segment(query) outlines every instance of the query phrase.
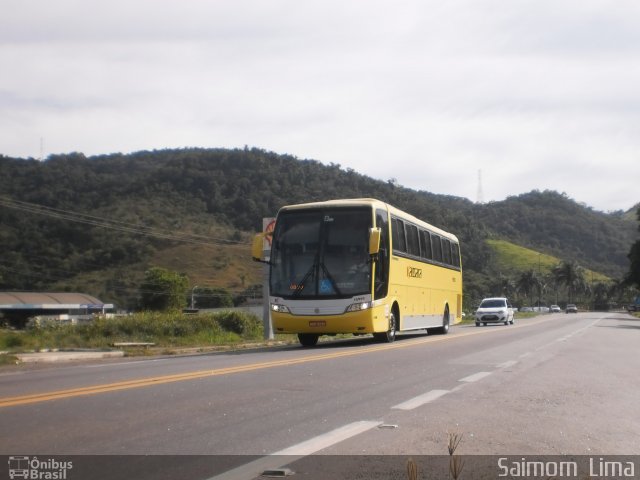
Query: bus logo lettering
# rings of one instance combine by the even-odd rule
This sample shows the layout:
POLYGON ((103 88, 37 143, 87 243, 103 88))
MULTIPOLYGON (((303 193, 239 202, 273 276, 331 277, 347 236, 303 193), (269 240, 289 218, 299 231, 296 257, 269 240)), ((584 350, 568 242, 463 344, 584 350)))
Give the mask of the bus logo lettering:
POLYGON ((417 278, 422 278, 422 269, 413 267, 407 267, 407 275, 408 277, 417 278))

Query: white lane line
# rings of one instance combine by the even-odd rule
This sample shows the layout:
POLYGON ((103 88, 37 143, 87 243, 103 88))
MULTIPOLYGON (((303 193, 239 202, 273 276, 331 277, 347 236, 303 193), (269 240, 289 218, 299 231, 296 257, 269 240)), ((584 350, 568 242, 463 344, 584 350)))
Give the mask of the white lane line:
POLYGON ((565 341, 571 338, 576 335, 582 334, 582 333, 596 324, 601 319, 598 319, 585 326, 578 329, 556 340, 559 342, 564 341, 565 341))
POLYGON ((450 392, 447 390, 431 390, 431 391, 413 398, 397 405, 391 407, 392 409, 407 410, 411 410, 430 402, 435 400, 450 392))
POLYGON ((213 477, 207 480, 250 480, 260 476, 265 470, 274 470, 291 463, 305 456, 309 455, 352 437, 365 432, 382 424, 384 422, 376 421, 357 421, 343 426, 331 431, 264 457, 258 459, 213 477))
POLYGON ((518 363, 518 361, 514 360, 510 360, 497 365, 496 367, 500 369, 510 368, 518 363))
POLYGON ((332 431, 290 447, 275 453, 272 455, 299 455, 304 456, 309 455, 335 444, 354 436, 376 427, 383 423, 378 421, 358 421, 336 429, 332 431))
POLYGON ((478 381, 490 375, 491 375, 492 372, 478 372, 478 373, 468 376, 459 380, 459 382, 463 382, 470 383, 478 381))

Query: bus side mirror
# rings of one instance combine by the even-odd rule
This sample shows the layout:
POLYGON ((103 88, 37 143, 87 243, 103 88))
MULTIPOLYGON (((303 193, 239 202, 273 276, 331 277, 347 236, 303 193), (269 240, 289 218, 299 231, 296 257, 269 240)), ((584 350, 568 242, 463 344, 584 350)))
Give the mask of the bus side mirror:
POLYGON ((378 227, 374 228, 371 228, 369 232, 369 255, 374 256, 378 254, 380 249, 381 231, 382 230, 378 227))
POLYGON ((252 247, 252 257, 254 261, 263 262, 264 260, 263 247, 264 237, 264 233, 259 233, 254 236, 252 247))

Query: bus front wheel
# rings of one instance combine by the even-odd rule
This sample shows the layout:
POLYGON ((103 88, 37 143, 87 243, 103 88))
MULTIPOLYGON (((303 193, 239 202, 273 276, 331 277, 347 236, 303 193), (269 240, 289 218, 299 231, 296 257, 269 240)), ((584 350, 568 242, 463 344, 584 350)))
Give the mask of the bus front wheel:
POLYGON ((394 342, 396 335, 396 316, 394 311, 392 310, 389 317, 389 326, 387 332, 375 333, 373 334, 375 339, 380 342, 389 343, 394 342))
POLYGON ((311 347, 316 345, 318 341, 319 335, 317 334, 310 334, 300 333, 302 334, 298 334, 298 339, 301 345, 305 347, 311 347))

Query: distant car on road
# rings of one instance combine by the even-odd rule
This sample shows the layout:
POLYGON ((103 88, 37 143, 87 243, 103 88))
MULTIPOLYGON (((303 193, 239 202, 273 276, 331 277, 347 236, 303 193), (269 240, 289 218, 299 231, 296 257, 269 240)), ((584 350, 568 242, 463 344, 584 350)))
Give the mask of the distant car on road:
POLYGON ((629 304, 625 306, 628 312, 635 312, 640 311, 640 296, 639 296, 634 299, 633 303, 629 304))
POLYGON ((566 307, 565 311, 567 314, 570 313, 577 313, 578 311, 577 306, 574 304, 568 304, 566 307))
POLYGON ((532 311, 542 313, 549 313, 550 309, 549 307, 543 306, 537 306, 532 308, 532 311))
POLYGON ((485 325, 488 323, 503 323, 506 325, 514 323, 514 312, 512 306, 506 298, 502 297, 484 298, 475 313, 475 326, 485 325))
POLYGON ((561 308, 557 305, 551 305, 550 310, 551 313, 559 313, 561 312, 561 308))

